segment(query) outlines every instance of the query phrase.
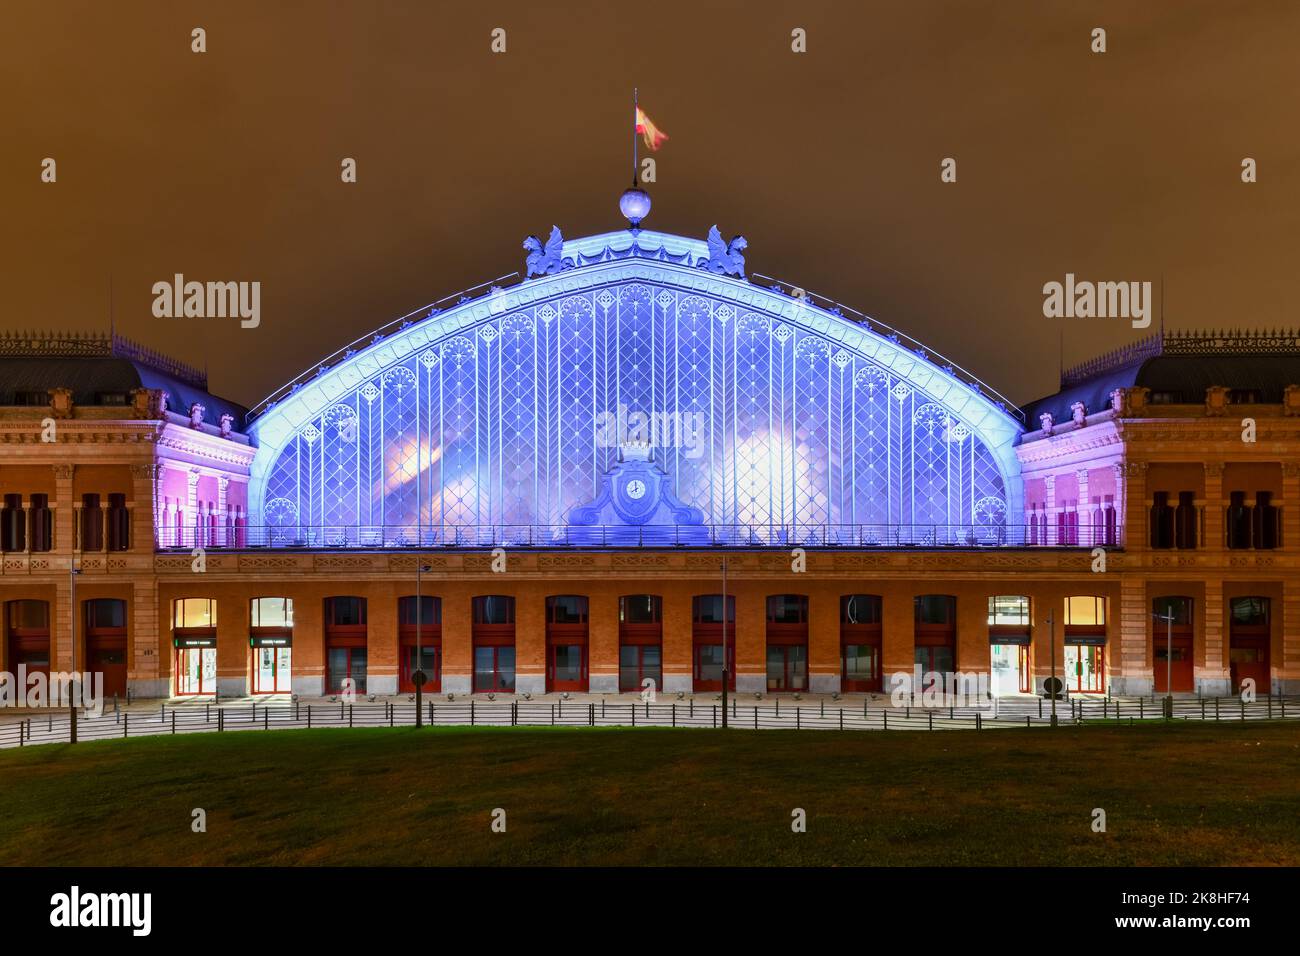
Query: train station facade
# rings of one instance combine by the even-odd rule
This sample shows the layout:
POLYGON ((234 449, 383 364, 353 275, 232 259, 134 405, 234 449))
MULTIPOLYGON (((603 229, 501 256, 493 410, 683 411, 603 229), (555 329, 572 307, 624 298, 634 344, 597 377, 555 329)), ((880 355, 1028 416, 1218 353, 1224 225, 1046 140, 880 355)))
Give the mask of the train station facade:
POLYGON ((1060 392, 1019 409, 930 349, 850 308, 744 272, 743 258, 719 244, 636 229, 534 247, 525 278, 428 307, 338 352, 251 411, 212 395, 202 373, 118 338, 19 333, 0 336, 0 600, 3 604, 2 670, 102 670, 108 695, 226 698, 268 694, 407 693, 418 667, 438 694, 637 693, 648 678, 662 693, 716 693, 725 662, 739 693, 888 692, 893 673, 962 671, 987 675, 993 694, 1036 693, 1053 672, 1076 694, 1229 693, 1251 684, 1259 693, 1300 691, 1300 339, 1294 333, 1164 333, 1065 373, 1060 392))

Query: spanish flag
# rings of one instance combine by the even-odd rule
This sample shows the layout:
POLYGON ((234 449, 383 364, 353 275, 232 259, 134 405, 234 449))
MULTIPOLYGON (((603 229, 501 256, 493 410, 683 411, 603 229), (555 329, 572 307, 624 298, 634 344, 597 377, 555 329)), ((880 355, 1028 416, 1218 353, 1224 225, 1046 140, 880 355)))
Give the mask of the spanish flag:
POLYGON ((639 106, 636 109, 636 119, 635 132, 641 133, 646 147, 656 152, 663 142, 669 137, 656 126, 639 106))

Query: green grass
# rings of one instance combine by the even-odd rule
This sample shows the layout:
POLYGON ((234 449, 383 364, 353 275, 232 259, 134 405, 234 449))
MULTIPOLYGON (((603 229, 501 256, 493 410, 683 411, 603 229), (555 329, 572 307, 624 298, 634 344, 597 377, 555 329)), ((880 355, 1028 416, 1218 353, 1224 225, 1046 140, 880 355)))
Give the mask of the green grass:
POLYGON ((0 863, 7 865, 714 864, 763 865, 1295 865, 1300 862, 1300 727, 1294 724, 1209 725, 1191 724, 922 733, 569 729, 376 729, 225 733, 36 747, 0 752, 0 863), (506 834, 490 832, 490 813, 499 806, 509 814, 506 834), (807 833, 791 833, 791 809, 807 810, 807 833), (207 810, 207 833, 191 832, 191 809, 207 810), (1092 810, 1099 807, 1107 813, 1107 833, 1092 832, 1092 810))

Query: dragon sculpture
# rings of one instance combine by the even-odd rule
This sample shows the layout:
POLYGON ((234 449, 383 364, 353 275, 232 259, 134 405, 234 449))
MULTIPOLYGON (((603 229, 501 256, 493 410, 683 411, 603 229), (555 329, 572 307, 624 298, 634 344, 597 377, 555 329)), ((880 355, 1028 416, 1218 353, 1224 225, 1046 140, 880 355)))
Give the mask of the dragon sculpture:
POLYGON ((549 238, 544 247, 539 237, 530 235, 524 241, 522 247, 529 253, 526 260, 526 279, 537 275, 555 274, 573 267, 572 261, 563 260, 562 253, 564 239, 558 227, 553 225, 549 238))
POLYGON ((743 252, 747 247, 747 240, 742 236, 736 236, 728 243, 724 242, 716 224, 710 230, 707 239, 709 258, 700 265, 713 274, 734 275, 744 279, 744 259, 743 252))

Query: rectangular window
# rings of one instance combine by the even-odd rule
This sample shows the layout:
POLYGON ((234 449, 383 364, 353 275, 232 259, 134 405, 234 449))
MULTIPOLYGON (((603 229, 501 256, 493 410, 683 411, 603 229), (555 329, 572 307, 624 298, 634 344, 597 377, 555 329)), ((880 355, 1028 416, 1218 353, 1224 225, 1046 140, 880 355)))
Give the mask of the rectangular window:
POLYGON ((1066 599, 1065 625, 1096 626, 1105 625, 1104 598, 1093 596, 1072 596, 1066 599))
POLYGON ((211 599, 195 598, 177 599, 174 605, 174 628, 216 628, 216 602, 211 599))

